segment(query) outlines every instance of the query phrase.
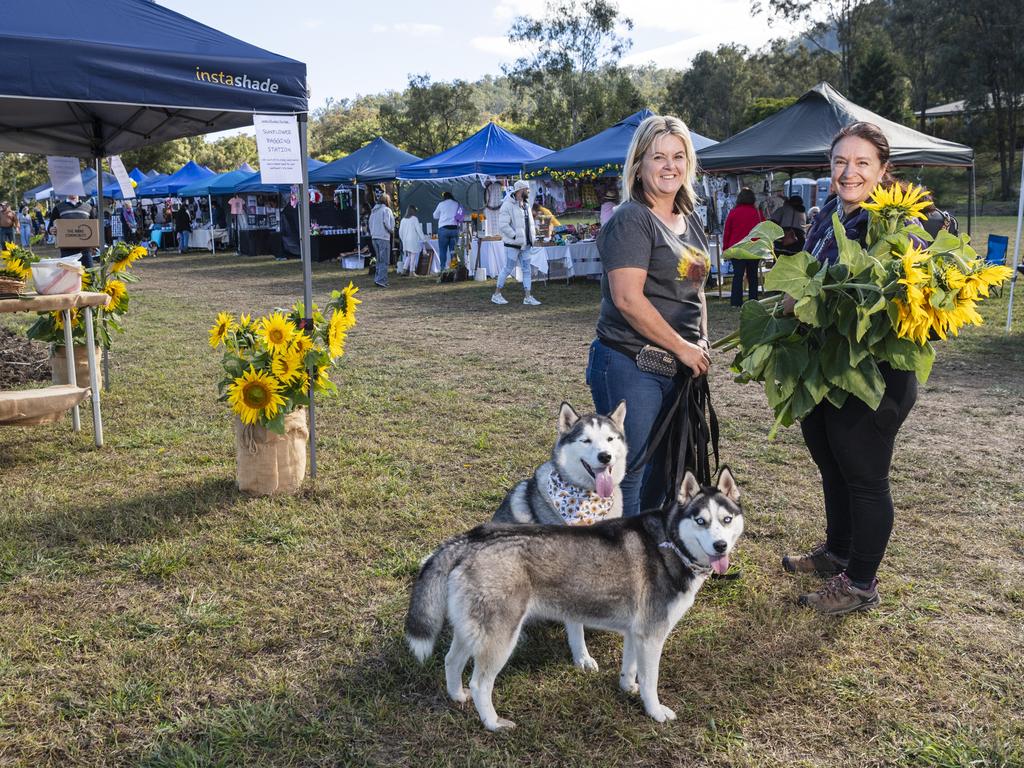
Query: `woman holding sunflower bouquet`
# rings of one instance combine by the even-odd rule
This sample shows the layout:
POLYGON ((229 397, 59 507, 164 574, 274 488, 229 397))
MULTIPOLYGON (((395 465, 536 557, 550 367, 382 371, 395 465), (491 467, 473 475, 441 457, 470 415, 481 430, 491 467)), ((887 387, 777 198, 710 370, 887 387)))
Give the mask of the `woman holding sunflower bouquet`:
MULTIPOLYGON (((896 435, 917 399, 917 381, 913 371, 898 370, 881 360, 878 365, 886 386, 879 406, 874 411, 858 397, 847 397, 841 408, 824 398, 800 423, 806 445, 822 477, 826 518, 826 540, 807 553, 783 557, 784 570, 793 573, 813 573, 829 579, 820 591, 800 596, 799 603, 825 614, 836 615, 875 607, 880 603, 876 574, 886 549, 894 522, 894 507, 888 480, 896 435)), ((864 246, 870 221, 868 200, 880 185, 895 184, 889 173, 890 146, 883 132, 875 124, 859 122, 845 127, 834 136, 831 147, 831 179, 835 197, 825 204, 807 236, 804 249, 823 263, 835 264, 840 254, 833 227, 833 214, 837 214, 848 239, 864 246)), ((902 201, 913 216, 930 203, 916 200, 920 190, 911 190, 902 201)), ((787 311, 792 312, 793 300, 786 297, 787 311)))

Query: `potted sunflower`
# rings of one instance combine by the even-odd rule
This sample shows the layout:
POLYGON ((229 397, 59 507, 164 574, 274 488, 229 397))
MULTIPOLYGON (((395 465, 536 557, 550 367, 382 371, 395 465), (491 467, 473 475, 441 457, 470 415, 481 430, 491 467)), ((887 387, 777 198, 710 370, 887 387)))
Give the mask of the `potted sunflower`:
POLYGON ((311 386, 316 394, 335 394, 337 390, 328 375, 344 354, 347 335, 356 322, 357 288, 350 282, 346 289, 333 291, 325 313, 313 304, 310 322, 303 326, 304 307, 301 301, 289 309, 278 309, 254 320, 248 313, 237 318, 226 312, 219 313, 209 333, 209 342, 212 349, 225 348, 221 362, 225 375, 218 384, 219 400, 229 404, 234 415, 238 486, 241 491, 258 495, 295 492, 301 485, 306 469, 307 411, 311 386))
MULTIPOLYGON (((81 290, 107 293, 111 298, 110 302, 96 311, 96 347, 106 350, 111 348, 113 333, 122 333, 126 330, 122 320, 129 310, 130 301, 128 285, 139 280, 132 270, 135 263, 149 254, 145 247, 119 242, 104 249, 94 260, 94 265, 84 270, 81 290)), ((40 312, 36 321, 27 331, 28 338, 50 344, 50 357, 53 384, 67 383, 66 358, 64 352, 65 339, 62 312, 40 312)), ((71 311, 72 333, 77 381, 88 380, 87 350, 85 346, 85 331, 83 315, 76 307, 71 311)))

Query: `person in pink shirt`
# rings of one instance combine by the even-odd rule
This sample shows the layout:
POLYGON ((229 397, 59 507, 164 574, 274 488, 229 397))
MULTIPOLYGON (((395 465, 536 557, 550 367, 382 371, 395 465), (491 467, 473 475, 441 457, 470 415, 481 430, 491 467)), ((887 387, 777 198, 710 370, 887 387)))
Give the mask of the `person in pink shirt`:
POLYGON ((236 193, 235 195, 228 200, 228 205, 231 216, 232 226, 234 233, 236 247, 236 251, 240 253, 240 241, 241 217, 245 212, 245 199, 236 193))
MULTIPOLYGON (((722 243, 722 252, 746 238, 752 229, 765 219, 757 208, 755 195, 750 188, 742 188, 737 196, 735 207, 729 212, 725 222, 722 243)), ((733 276, 731 294, 731 306, 740 307, 743 302, 743 278, 747 276, 749 300, 758 299, 758 268, 760 263, 758 259, 733 259, 733 276)))

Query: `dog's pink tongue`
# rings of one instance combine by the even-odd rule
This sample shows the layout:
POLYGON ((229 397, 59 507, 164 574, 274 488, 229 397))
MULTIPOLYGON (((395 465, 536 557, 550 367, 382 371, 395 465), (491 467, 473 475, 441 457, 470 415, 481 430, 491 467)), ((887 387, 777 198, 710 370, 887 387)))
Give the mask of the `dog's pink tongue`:
POLYGON ((719 575, 723 575, 728 571, 730 563, 728 555, 723 555, 719 556, 713 556, 709 558, 711 567, 714 572, 719 575))
POLYGON ((615 483, 612 477, 610 466, 595 474, 595 485, 596 493, 602 498, 607 498, 611 496, 614 491, 615 483))

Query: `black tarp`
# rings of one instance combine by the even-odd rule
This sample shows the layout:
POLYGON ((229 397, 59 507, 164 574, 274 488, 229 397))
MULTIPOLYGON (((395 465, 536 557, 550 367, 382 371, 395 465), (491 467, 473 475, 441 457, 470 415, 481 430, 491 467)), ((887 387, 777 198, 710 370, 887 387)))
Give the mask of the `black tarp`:
POLYGON ((727 172, 783 170, 829 166, 829 151, 832 138, 843 126, 859 121, 875 123, 882 129, 891 144, 891 164, 902 166, 949 166, 972 167, 975 154, 970 147, 930 136, 889 120, 851 102, 826 82, 822 82, 803 95, 796 103, 747 129, 714 145, 697 152, 700 168, 713 173, 727 172))

